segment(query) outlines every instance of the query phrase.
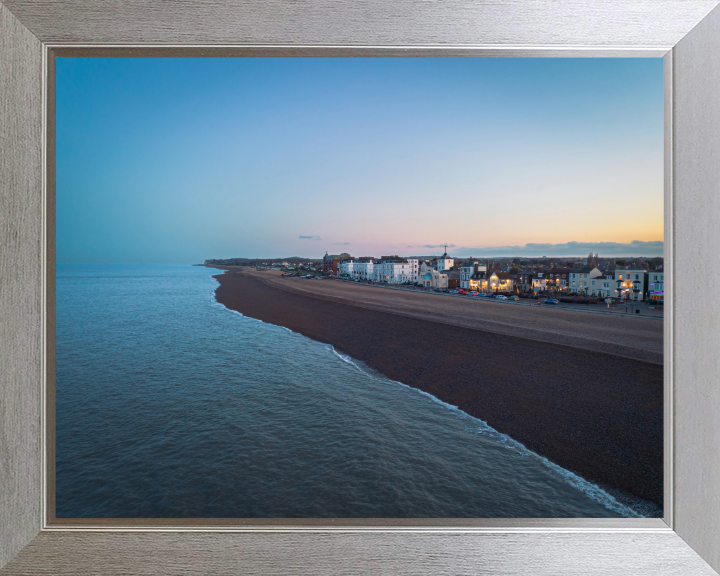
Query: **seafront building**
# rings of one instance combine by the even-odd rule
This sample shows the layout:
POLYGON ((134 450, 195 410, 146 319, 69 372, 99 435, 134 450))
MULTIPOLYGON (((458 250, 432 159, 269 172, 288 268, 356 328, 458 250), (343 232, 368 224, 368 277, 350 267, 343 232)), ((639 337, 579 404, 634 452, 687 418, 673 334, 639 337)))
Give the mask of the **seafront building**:
MULTIPOLYGON (((471 257, 461 263, 444 252, 440 257, 421 260, 393 255, 379 257, 354 257, 349 254, 331 255, 326 252, 322 266, 323 272, 351 279, 384 283, 413 284, 433 289, 450 289, 461 288, 466 290, 493 293, 507 293, 548 292, 559 296, 563 294, 637 301, 664 301, 664 273, 662 269, 662 258, 638 258, 634 260, 624 259, 599 261, 595 254, 589 266, 567 259, 529 259, 517 258, 500 260, 492 264, 491 271, 481 260, 471 257)), ((276 265, 295 266, 290 261, 263 263, 263 265, 276 265)))
POLYGON ((600 276, 591 279, 588 289, 588 295, 600 298, 608 298, 613 294, 615 285, 613 276, 600 276))
POLYGON ((419 269, 418 274, 419 278, 423 278, 425 274, 433 270, 437 269, 432 265, 430 261, 425 260, 419 263, 419 269))
POLYGON ((558 267, 553 267, 548 271, 547 280, 549 287, 558 292, 566 292, 569 286, 569 277, 572 270, 568 268, 558 267))
POLYGON ((529 271, 525 270, 517 273, 516 276, 516 284, 517 288, 521 291, 532 291, 532 282, 533 274, 529 271))
POLYGON ((483 284, 486 280, 487 267, 476 259, 470 258, 463 263, 460 267, 460 287, 467 290, 483 290, 483 284))
POLYGON ((355 259, 351 257, 339 261, 337 268, 337 273, 341 276, 350 276, 354 277, 354 265, 355 259))
POLYGON ((339 263, 344 259, 352 257, 348 253, 344 253, 337 255, 329 255, 326 250, 325 256, 323 257, 322 268, 323 273, 327 273, 338 274, 338 269, 339 263))
POLYGON ((648 272, 643 269, 617 269, 614 276, 615 284, 613 297, 624 299, 629 299, 635 301, 642 301, 646 290, 647 278, 648 272))
POLYGON ((569 272, 569 286, 570 292, 577 294, 583 294, 589 291, 590 281, 594 278, 602 276, 602 272, 597 267, 589 266, 571 269, 569 272))
POLYGON ((448 288, 448 275, 433 269, 430 269, 421 276, 421 284, 423 287, 435 289, 444 289, 448 288))
POLYGON ((376 282, 395 283, 415 283, 418 281, 419 263, 419 259, 406 259, 396 255, 392 256, 382 256, 373 266, 373 276, 372 280, 376 282))
POLYGON ((441 257, 437 259, 437 270, 440 272, 444 272, 451 269, 454 264, 454 259, 449 256, 446 251, 441 257))
POLYGON ((664 301, 664 272, 660 270, 648 272, 648 299, 651 301, 664 301))
POLYGON ((513 275, 508 272, 495 272, 488 277, 485 287, 486 291, 495 292, 511 292, 515 291, 515 284, 513 275))
POLYGON ((372 279, 373 275, 375 258, 370 257, 362 257, 355 260, 353 265, 354 271, 354 279, 367 280, 372 279))
POLYGON ((533 292, 544 292, 548 288, 547 279, 547 271, 538 271, 533 274, 532 279, 532 288, 533 292))
POLYGON ((444 272, 447 274, 448 289, 455 289, 460 287, 460 283, 461 273, 458 267, 454 267, 444 272))

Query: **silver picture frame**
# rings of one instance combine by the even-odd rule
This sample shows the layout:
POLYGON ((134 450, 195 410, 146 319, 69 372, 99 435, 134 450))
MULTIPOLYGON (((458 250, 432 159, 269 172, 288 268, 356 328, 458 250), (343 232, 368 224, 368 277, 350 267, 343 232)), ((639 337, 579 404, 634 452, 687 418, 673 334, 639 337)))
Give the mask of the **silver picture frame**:
POLYGON ((161 0, 48 1, 0 0, 0 367, 0 574, 225 574, 229 573, 308 574, 369 573, 406 574, 715 574, 720 566, 720 387, 715 385, 720 372, 720 308, 710 301, 720 273, 713 263, 720 236, 713 217, 720 217, 720 13, 719 0, 593 1, 458 0, 452 3, 374 0, 362 2, 319 0, 307 3, 249 0, 168 3, 161 0), (665 59, 665 258, 669 276, 665 326, 665 518, 636 520, 509 520, 245 522, 57 523, 49 515, 48 466, 53 417, 47 409, 47 383, 55 378, 50 345, 53 340, 53 251, 53 154, 48 144, 53 124, 52 63, 57 53, 98 54, 111 50, 115 55, 229 54, 343 56, 645 56, 665 59))

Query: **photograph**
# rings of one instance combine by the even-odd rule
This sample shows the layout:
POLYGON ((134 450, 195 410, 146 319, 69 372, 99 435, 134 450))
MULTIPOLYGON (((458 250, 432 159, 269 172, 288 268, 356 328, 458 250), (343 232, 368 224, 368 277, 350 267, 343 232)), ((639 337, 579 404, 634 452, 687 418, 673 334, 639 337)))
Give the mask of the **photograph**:
POLYGON ((299 519, 662 518, 664 513, 664 74, 662 58, 310 57, 62 57, 55 59, 54 338, 52 516, 57 519, 299 519))

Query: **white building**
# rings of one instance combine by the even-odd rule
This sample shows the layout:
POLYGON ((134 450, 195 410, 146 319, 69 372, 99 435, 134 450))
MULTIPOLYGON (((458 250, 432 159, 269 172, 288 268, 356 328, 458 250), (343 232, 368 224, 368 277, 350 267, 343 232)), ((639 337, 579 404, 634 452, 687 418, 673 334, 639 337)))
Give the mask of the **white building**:
POLYGON ((422 284, 422 280, 425 274, 435 269, 429 260, 425 260, 419 263, 418 278, 418 284, 422 284))
POLYGON ((354 267, 354 259, 352 258, 342 260, 338 264, 338 276, 348 276, 353 277, 354 267))
POLYGON ((648 271, 648 295, 650 301, 664 301, 664 271, 648 271))
POLYGON ((377 282, 396 283, 415 283, 418 281, 419 263, 418 259, 407 259, 396 256, 384 256, 373 265, 373 281, 377 282))
POLYGON ((568 288, 571 293, 588 293, 591 285, 590 283, 592 279, 602 276, 602 272, 598 268, 589 266, 571 269, 569 273, 569 283, 568 288))
POLYGON ((646 280, 647 272, 643 269, 616 269, 614 278, 615 282, 615 286, 613 286, 613 296, 622 299, 629 299, 637 301, 641 301, 645 292, 646 280))
POLYGON ((423 287, 444 289, 448 287, 448 275, 433 269, 429 269, 426 273, 421 276, 420 280, 423 287))
POLYGON ((589 280, 590 284, 587 291, 589 296, 595 296, 601 298, 611 297, 615 291, 615 282, 613 277, 606 277, 600 276, 589 280))
POLYGON ((446 252, 437 260, 437 270, 441 272, 448 270, 453 267, 454 263, 454 259, 448 256, 446 252))
POLYGON ((548 286, 547 282, 548 278, 548 273, 543 271, 534 273, 532 277, 532 288, 533 292, 542 292, 546 290, 548 286))
POLYGON ((362 257, 355 260, 353 266, 353 277, 357 279, 364 280, 372 279, 375 259, 370 257, 362 257))

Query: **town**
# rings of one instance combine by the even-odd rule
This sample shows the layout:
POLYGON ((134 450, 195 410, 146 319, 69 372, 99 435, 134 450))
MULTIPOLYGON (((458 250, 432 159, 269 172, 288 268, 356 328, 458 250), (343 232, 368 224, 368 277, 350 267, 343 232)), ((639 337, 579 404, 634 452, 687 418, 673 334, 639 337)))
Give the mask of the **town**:
POLYGON ((446 251, 440 256, 403 257, 396 255, 376 257, 354 257, 347 253, 331 254, 326 253, 322 260, 311 260, 296 258, 273 260, 232 259, 228 260, 207 260, 205 264, 248 265, 261 269, 277 269, 295 276, 339 279, 376 284, 406 285, 433 291, 498 298, 529 298, 546 297, 550 301, 576 302, 583 297, 586 303, 600 303, 613 301, 642 302, 662 307, 664 302, 664 283, 663 258, 602 258, 592 253, 585 258, 537 258, 521 257, 492 259, 452 257, 446 251))

